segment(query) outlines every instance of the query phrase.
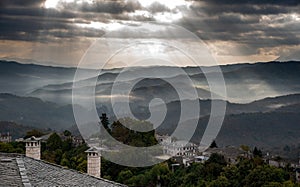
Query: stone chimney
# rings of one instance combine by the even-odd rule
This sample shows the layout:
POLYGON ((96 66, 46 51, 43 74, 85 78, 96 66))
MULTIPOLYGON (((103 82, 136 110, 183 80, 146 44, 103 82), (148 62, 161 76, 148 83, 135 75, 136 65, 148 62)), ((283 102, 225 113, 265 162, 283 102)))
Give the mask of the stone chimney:
POLYGON ((29 138, 24 141, 25 142, 26 152, 26 156, 29 157, 40 160, 41 156, 41 138, 37 138, 33 136, 29 138))
POLYGON ((88 153, 87 154, 87 170, 89 175, 99 178, 101 177, 101 156, 100 151, 93 147, 91 147, 91 148, 84 152, 88 153))

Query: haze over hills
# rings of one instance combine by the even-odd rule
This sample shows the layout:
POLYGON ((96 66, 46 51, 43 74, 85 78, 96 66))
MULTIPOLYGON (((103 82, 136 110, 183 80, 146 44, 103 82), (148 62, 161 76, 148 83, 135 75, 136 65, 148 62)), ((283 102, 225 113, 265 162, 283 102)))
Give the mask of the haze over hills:
MULTIPOLYGON (((299 75, 300 69, 300 62, 285 62, 283 63, 275 62, 269 63, 248 64, 240 65, 233 65, 221 66, 224 73, 224 77, 227 91, 227 97, 224 96, 217 93, 211 93, 231 102, 244 103, 250 102, 268 97, 272 97, 291 94, 300 92, 300 88, 299 84, 300 79, 299 75)), ((192 89, 195 85, 200 99, 210 99, 210 92, 205 75, 198 68, 192 67, 188 67, 184 69, 188 74, 194 83, 192 87, 181 83, 182 89, 188 90, 192 89)), ((67 97, 71 94, 72 83, 60 85, 55 85, 56 89, 49 89, 49 86, 40 88, 30 94, 36 97, 55 102, 54 96, 64 98, 61 102, 66 103, 70 103, 70 98, 67 97)), ((113 85, 115 78, 118 74, 101 74, 98 78, 96 93, 99 95, 110 95, 112 85, 113 85), (111 76, 111 81, 105 77, 111 76)), ((133 90, 133 95, 137 97, 152 90, 159 90, 159 92, 169 92, 168 88, 162 84, 157 84, 157 81, 150 78, 146 80, 143 80, 143 84, 140 84, 141 88, 133 90)), ((172 81, 176 82, 180 85, 181 80, 184 80, 186 75, 172 73, 173 67, 159 67, 154 70, 150 67, 149 71, 153 72, 155 77, 155 71, 160 75, 169 72, 164 79, 167 81, 172 81)), ((128 71, 127 80, 118 80, 117 84, 132 84, 135 80, 135 75, 128 71)), ((208 74, 215 74, 214 69, 207 69, 208 74)), ((188 93, 185 98, 191 98, 188 93)), ((142 68, 145 72, 148 68, 142 68)), ((135 71, 141 71, 139 68, 135 71)), ((142 72, 140 75, 144 75, 142 72)), ((168 102, 172 100, 169 99, 168 102)))
MULTIPOLYGON (((175 128, 181 113, 180 107, 181 103, 189 104, 199 102, 201 120, 187 115, 183 122, 187 129, 192 120, 200 120, 193 140, 199 142, 208 119, 211 107, 211 94, 220 99, 214 102, 226 102, 227 106, 225 121, 217 140, 221 146, 243 144, 269 147, 295 143, 300 141, 299 111, 300 105, 300 62, 291 61, 289 62, 276 62, 249 64, 241 64, 221 66, 227 89, 227 97, 215 93, 211 93, 205 77, 204 72, 212 76, 216 73, 216 67, 203 67, 202 71, 195 67, 183 67, 185 74, 177 72, 178 67, 135 67, 124 73, 121 80, 117 80, 121 69, 106 70, 100 73, 98 77, 92 77, 79 81, 78 85, 83 88, 89 90, 93 81, 97 84, 95 91, 98 114, 106 113, 110 116, 111 120, 115 119, 110 101, 111 97, 119 97, 111 95, 112 85, 130 85, 137 81, 130 94, 130 107, 135 117, 143 120, 150 118, 149 103, 153 98, 160 98, 165 102, 168 113, 162 124, 157 130, 161 133, 171 134, 175 128), (175 81, 178 87, 186 91, 183 97, 179 97, 170 82, 175 81), (199 98, 192 99, 189 92, 195 85, 199 98), (194 85, 184 84, 183 80, 186 74, 190 77, 194 85), (136 78, 137 73, 141 75, 150 74, 154 77, 136 78), (161 75, 164 80, 153 78, 157 75, 161 75)), ((56 130, 74 129, 75 122, 72 109, 72 96, 73 78, 76 68, 49 67, 31 64, 27 65, 11 62, 0 61, 0 94, 0 117, 0 121, 12 121, 23 125, 42 129, 49 128, 56 130)), ((152 112, 163 113, 164 104, 153 105, 152 112)), ((84 70, 86 74, 95 74, 95 70, 84 70)), ((88 113, 89 109, 81 106, 75 106, 88 113)), ((120 99, 120 103, 124 102, 120 99)))
MULTIPOLYGON (((22 64, 17 62, 11 61, 6 61, 0 60, 0 93, 12 93, 17 94, 24 95, 31 92, 40 87, 50 84, 62 84, 66 82, 72 82, 73 78, 76 71, 76 68, 55 67, 51 66, 47 66, 32 64, 22 64)), ((88 72, 94 70, 85 70, 88 72)))
MULTIPOLYGON (((297 93, 300 93, 299 77, 300 67, 300 62, 291 61, 289 62, 276 62, 249 64, 241 64, 220 66, 224 75, 227 91, 227 97, 216 93, 212 93, 225 100, 236 103, 245 103, 250 102, 268 97, 272 97, 297 93)), ((75 68, 67 68, 51 67, 36 65, 27 65, 2 61, 0 64, 1 76, 0 87, 0 92, 5 93, 11 93, 26 96, 32 96, 40 98, 46 101, 50 101, 62 104, 71 104, 72 83, 74 74, 76 70, 75 68)), ((96 93, 103 99, 98 102, 105 102, 105 96, 110 96, 112 84, 132 84, 136 79, 137 74, 142 76, 150 74, 154 76, 159 75, 164 75, 163 79, 180 83, 185 75, 177 73, 178 67, 164 67, 135 67, 122 74, 123 79, 114 82, 119 73, 119 69, 108 70, 102 71, 97 79, 96 93)), ((196 87, 200 99, 210 99, 210 91, 205 76, 198 67, 185 67, 183 69, 190 77, 196 87)), ((168 89, 165 85, 158 83, 153 77, 143 81, 143 84, 139 84, 139 88, 135 87, 137 97, 151 90, 168 91, 168 89)), ((216 72, 216 67, 203 67, 203 71, 212 75, 216 72)), ((80 85, 88 87, 95 78, 92 77, 89 79, 80 81, 80 85)), ((187 85, 182 85, 184 89, 192 89, 187 85)), ((91 71, 95 72, 95 70, 86 70, 87 75, 91 71)), ((191 98, 187 93, 186 98, 191 98)), ((174 100, 169 98, 168 102, 174 100)))
POLYGON ((57 130, 62 130, 70 126, 75 124, 73 113, 71 105, 61 106, 55 103, 45 102, 37 98, 29 97, 21 97, 9 94, 0 94, 0 121, 13 121, 26 126, 36 127, 41 129, 45 128, 49 128, 57 130))
MULTIPOLYGON (((238 146, 242 144, 264 147, 280 146, 297 144, 300 140, 299 134, 300 132, 300 127, 298 123, 300 119, 300 114, 298 109, 300 105, 300 94, 292 95, 264 99, 247 104, 239 104, 227 103, 227 109, 224 124, 217 139, 218 144, 222 146, 233 145, 238 146)), ((18 123, 32 128, 33 127, 41 129, 49 128, 60 131, 66 129, 71 129, 75 132, 74 128, 75 122, 71 105, 61 106, 55 103, 47 102, 34 98, 22 97, 6 94, 0 94, 0 121, 14 121, 18 123)), ((167 104, 168 111, 169 113, 161 126, 157 129, 160 134, 171 134, 176 127, 178 118, 173 117, 180 115, 180 107, 176 104, 178 100, 167 104)), ((210 104, 210 100, 199 100, 200 106, 203 110, 201 116, 196 132, 192 140, 199 143, 208 119, 210 104)), ((145 118, 149 117, 149 113, 144 108, 138 107, 132 108, 134 113, 141 118, 145 118)), ((103 106, 98 108, 99 115, 104 112, 112 116, 111 110, 107 107, 103 106)), ((199 120, 197 119, 187 119, 183 123, 188 131, 191 120, 199 120)), ((187 100, 185 102, 196 102, 187 100)))

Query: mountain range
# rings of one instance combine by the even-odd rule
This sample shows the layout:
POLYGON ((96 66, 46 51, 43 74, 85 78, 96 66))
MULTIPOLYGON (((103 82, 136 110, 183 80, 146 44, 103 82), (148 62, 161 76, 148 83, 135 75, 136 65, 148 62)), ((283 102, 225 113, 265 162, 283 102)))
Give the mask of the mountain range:
MULTIPOLYGON (((198 102, 200 107, 200 119, 188 115, 182 122, 187 128, 193 121, 197 120, 198 126, 192 140, 199 142, 210 114, 212 93, 220 98, 214 102, 226 103, 227 107, 224 123, 217 139, 218 144, 223 146, 244 144, 254 146, 269 147, 289 145, 297 145, 300 140, 299 112, 300 104, 300 62, 290 61, 288 62, 277 62, 246 64, 240 64, 220 66, 226 83, 227 95, 211 92, 207 83, 206 76, 213 76, 216 72, 216 67, 183 67, 184 73, 178 73, 178 67, 135 67, 122 74, 122 79, 118 80, 121 69, 108 69, 101 71, 97 77, 92 76, 76 83, 84 88, 89 89, 92 81, 96 80, 96 87, 95 92, 97 97, 96 102, 98 113, 106 113, 111 117, 111 121, 115 119, 110 101, 112 87, 116 85, 129 85, 138 82, 131 90, 130 105, 133 115, 142 120, 150 117, 149 102, 154 98, 161 98, 164 102, 168 112, 164 121, 157 131, 163 134, 170 134, 176 127, 181 112, 180 107, 181 103, 189 104, 198 102), (196 90, 199 97, 193 100, 187 91, 181 99, 169 82, 177 82, 182 90, 192 89, 196 84, 196 90), (195 85, 188 85, 181 82, 187 74, 195 85), (153 77, 137 78, 136 73, 143 75, 153 74, 153 77), (155 78, 156 75, 163 75, 161 79, 155 78)), ((0 100, 0 121, 12 121, 28 127, 49 128, 56 130, 73 129, 76 124, 74 119, 72 107, 72 93, 73 81, 76 68, 51 67, 32 64, 22 64, 15 62, 0 61, 0 100)), ((152 111, 160 113, 164 104, 153 105, 152 111)), ((85 69, 81 70, 87 74, 95 75, 96 70, 85 69)), ((84 111, 90 111, 82 106, 75 106, 84 111)))

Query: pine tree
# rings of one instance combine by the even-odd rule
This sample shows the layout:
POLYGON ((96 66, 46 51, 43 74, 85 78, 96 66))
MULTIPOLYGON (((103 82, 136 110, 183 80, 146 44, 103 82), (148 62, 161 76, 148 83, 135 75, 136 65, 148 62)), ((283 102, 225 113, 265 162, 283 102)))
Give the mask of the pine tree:
POLYGON ((106 130, 110 133, 111 131, 109 127, 109 121, 107 116, 106 113, 102 113, 102 116, 100 117, 101 123, 106 130))
POLYGON ((211 143, 210 148, 218 148, 218 147, 215 140, 211 143))

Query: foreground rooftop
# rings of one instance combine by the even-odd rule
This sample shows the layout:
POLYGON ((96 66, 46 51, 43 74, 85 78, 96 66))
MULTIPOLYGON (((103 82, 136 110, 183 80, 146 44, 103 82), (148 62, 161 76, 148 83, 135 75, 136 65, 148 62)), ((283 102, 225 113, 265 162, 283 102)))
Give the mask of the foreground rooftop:
POLYGON ((58 165, 52 164, 48 162, 27 157, 23 155, 17 154, 0 153, 0 172, 1 186, 23 186, 27 187, 34 186, 94 186, 105 187, 126 186, 124 185, 100 178, 96 178, 85 173, 83 173, 70 169, 68 169, 58 165))

